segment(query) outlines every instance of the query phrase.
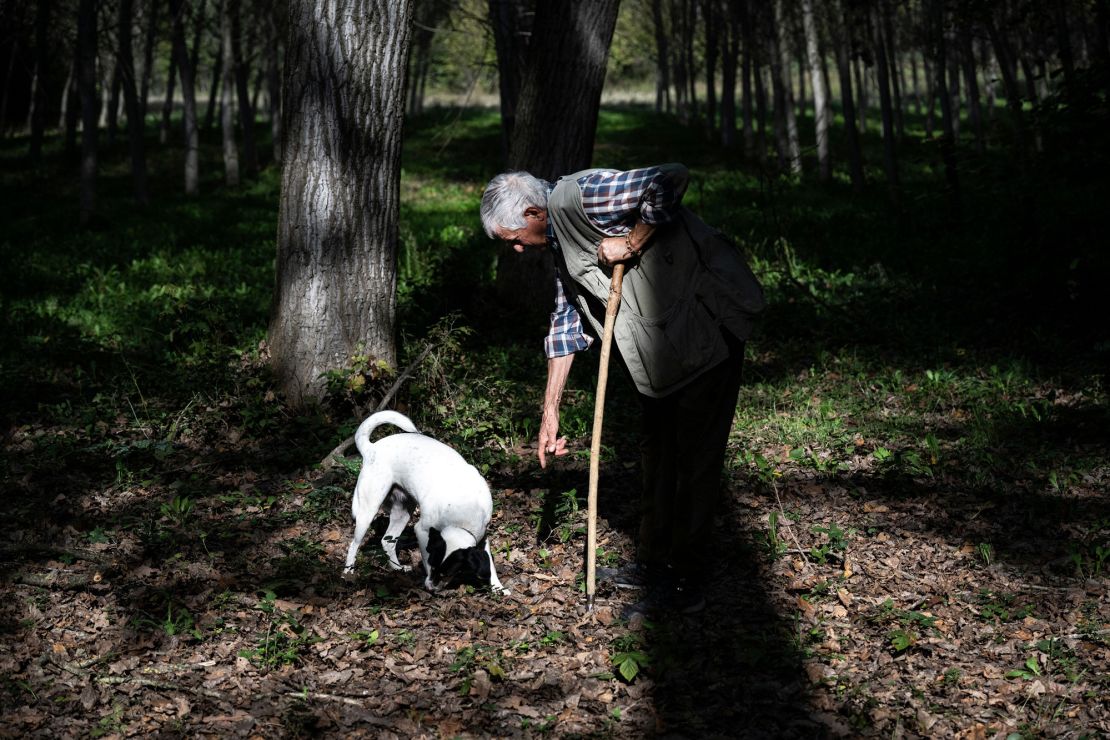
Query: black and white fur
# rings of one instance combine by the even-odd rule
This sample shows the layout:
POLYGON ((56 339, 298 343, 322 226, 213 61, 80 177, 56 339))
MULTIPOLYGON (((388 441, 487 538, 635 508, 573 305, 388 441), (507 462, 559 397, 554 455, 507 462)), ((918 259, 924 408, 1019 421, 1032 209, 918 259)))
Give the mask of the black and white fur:
POLYGON ((364 460, 351 503, 356 528, 347 554, 345 573, 353 572, 357 552, 381 506, 392 491, 392 502, 388 527, 381 541, 391 567, 396 570, 411 570, 399 563, 396 552, 398 539, 408 522, 413 505, 420 507, 420 518, 414 526, 426 574, 424 586, 434 592, 458 574, 476 575, 482 583, 488 583, 494 591, 507 594, 496 574, 486 532, 492 513, 492 499, 487 485, 480 473, 449 446, 419 433, 408 418, 398 412, 382 411, 372 415, 361 424, 355 435, 355 443, 364 460), (391 424, 406 432, 391 435, 372 443, 369 436, 382 424, 391 424))

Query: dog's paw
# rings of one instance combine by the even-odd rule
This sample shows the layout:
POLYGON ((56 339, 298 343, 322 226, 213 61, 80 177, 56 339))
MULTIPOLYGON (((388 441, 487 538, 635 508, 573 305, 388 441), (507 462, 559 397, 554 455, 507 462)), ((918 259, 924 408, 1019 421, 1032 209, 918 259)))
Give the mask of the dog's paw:
POLYGON ((493 593, 499 596, 505 597, 510 596, 512 592, 509 588, 502 586, 498 586, 490 586, 493 593))
POLYGON ((414 568, 410 565, 404 565, 397 562, 389 561, 389 565, 391 569, 396 571, 403 572, 411 572, 414 568))

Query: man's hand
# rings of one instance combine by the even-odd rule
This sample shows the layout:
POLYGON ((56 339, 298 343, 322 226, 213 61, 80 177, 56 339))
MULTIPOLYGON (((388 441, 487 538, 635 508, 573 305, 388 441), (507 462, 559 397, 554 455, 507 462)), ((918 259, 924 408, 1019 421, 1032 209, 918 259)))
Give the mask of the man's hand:
POLYGON ((623 236, 616 236, 603 239, 600 243, 598 249, 598 261, 600 265, 608 266, 631 259, 636 256, 636 252, 630 249, 627 239, 623 236))
POLYGON ((545 409, 542 418, 540 427, 537 451, 541 468, 546 468, 546 455, 561 456, 568 453, 565 437, 558 437, 558 427, 559 423, 558 410, 545 409))

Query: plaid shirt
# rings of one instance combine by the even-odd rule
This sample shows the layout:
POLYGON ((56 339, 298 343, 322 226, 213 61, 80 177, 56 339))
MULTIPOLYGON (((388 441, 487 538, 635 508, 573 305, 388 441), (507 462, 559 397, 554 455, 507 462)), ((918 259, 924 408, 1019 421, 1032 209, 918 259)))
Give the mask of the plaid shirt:
MULTIPOLYGON (((685 169, 665 171, 658 166, 626 171, 601 170, 578 179, 585 213, 592 223, 605 233, 614 236, 626 234, 639 220, 651 224, 664 224, 670 222, 683 197, 687 182, 685 169)), ((593 343, 593 337, 585 333, 581 319, 574 305, 567 298, 561 275, 556 270, 556 304, 551 316, 549 332, 544 342, 545 355, 550 359, 586 349, 593 343)), ((559 245, 549 220, 547 237, 551 248, 558 249, 559 245)))

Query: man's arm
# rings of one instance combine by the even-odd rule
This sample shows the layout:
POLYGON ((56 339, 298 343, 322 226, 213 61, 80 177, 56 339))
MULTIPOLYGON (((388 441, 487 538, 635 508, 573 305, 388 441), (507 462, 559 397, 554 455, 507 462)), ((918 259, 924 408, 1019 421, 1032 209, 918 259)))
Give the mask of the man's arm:
POLYGON ((545 389, 538 445, 538 455, 541 467, 546 467, 546 455, 560 456, 567 454, 566 437, 558 437, 559 423, 559 409, 561 398, 574 357, 572 353, 558 357, 549 358, 547 380, 545 389))

